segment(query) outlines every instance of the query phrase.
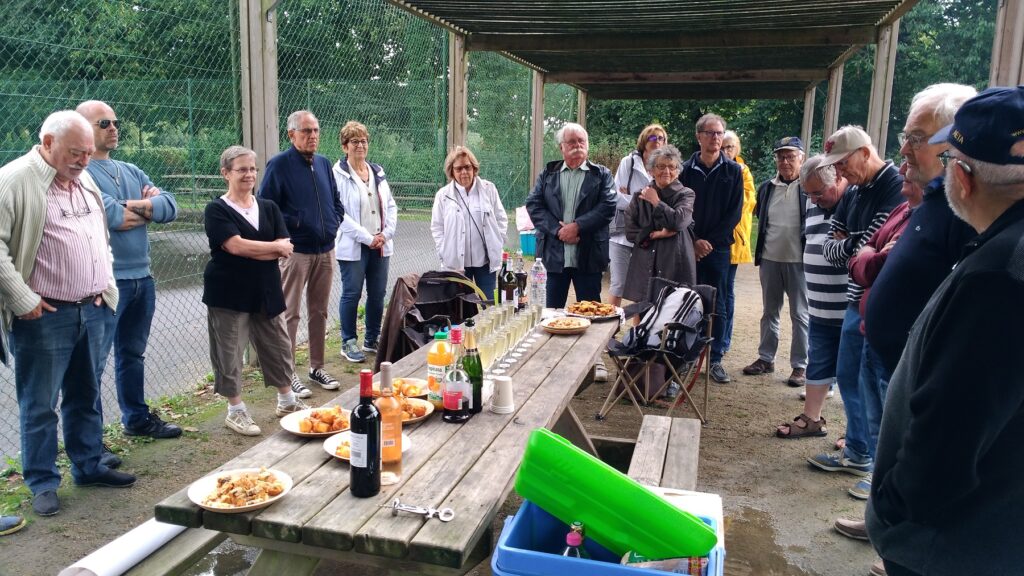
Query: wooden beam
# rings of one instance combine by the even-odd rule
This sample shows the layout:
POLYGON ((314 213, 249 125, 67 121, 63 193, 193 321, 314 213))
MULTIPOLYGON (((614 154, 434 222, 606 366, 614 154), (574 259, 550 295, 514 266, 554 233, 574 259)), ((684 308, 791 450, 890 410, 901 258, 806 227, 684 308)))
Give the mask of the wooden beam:
POLYGON ((830 69, 828 90, 826 100, 823 131, 823 139, 826 140, 838 129, 838 119, 840 107, 844 69, 844 64, 840 63, 830 69))
POLYGON ((265 18, 268 9, 261 0, 239 0, 240 32, 240 63, 241 75, 239 86, 242 106, 241 117, 243 145, 253 150, 257 157, 257 165, 261 170, 270 158, 279 151, 279 124, 276 39, 276 23, 265 18))
POLYGON ((1024 3, 1018 0, 1000 0, 998 8, 990 69, 989 86, 1015 86, 1024 83, 1024 3))
POLYGON ((810 68, 812 69, 775 69, 692 72, 560 72, 546 74, 545 81, 549 83, 574 84, 677 84, 714 82, 718 83, 733 82, 776 82, 817 81, 824 80, 828 74, 827 69, 810 68))
POLYGON ((903 0, 884 17, 878 22, 878 27, 889 25, 901 18, 915 6, 918 2, 918 0, 903 0))
POLYGON ((462 35, 466 35, 467 31, 443 19, 437 17, 431 14, 413 6, 402 0, 388 0, 389 3, 410 13, 417 17, 435 24, 451 32, 462 35))
POLYGON ((577 123, 586 128, 587 114, 587 91, 577 89, 578 96, 577 107, 577 123))
POLYGON ((619 86, 611 85, 585 85, 589 99, 651 99, 663 100, 667 99, 686 100, 742 99, 769 99, 800 100, 804 98, 804 88, 773 87, 769 84, 761 88, 750 87, 736 88, 729 85, 698 85, 660 85, 656 86, 630 85, 619 86))
POLYGON ((865 46, 861 44, 852 45, 847 49, 829 65, 828 69, 831 70, 841 66, 855 54, 861 50, 865 46))
POLYGON ((465 144, 468 119, 467 90, 467 54, 464 48, 465 36, 449 31, 448 124, 447 142, 449 150, 465 144))
POLYGON ((889 115, 892 96, 893 79, 896 60, 899 20, 895 20, 890 25, 883 27, 880 31, 876 52, 866 131, 870 135, 879 155, 886 158, 886 146, 889 115))
POLYGON ((803 141, 805 149, 805 153, 810 154, 811 139, 812 135, 814 110, 816 91, 816 86, 813 85, 805 89, 803 117, 801 133, 801 137, 803 141))
POLYGON ((466 48, 470 51, 555 52, 597 51, 625 51, 694 48, 772 48, 802 46, 840 46, 875 42, 877 32, 875 26, 843 26, 832 27, 771 29, 735 31, 709 30, 701 31, 655 32, 644 34, 625 33, 569 34, 472 33, 467 38, 466 48))
POLYGON ((530 182, 539 175, 543 166, 544 110, 544 74, 534 70, 532 77, 531 104, 530 158, 530 182))

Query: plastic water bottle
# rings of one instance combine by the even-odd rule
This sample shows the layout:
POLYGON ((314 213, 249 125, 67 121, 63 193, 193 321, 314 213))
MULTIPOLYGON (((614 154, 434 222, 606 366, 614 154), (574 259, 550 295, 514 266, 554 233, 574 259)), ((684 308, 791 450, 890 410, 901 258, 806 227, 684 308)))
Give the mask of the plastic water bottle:
POLYGON ((546 270, 542 263, 542 258, 537 258, 530 272, 530 292, 529 299, 530 303, 535 305, 546 306, 546 278, 547 280, 546 270))

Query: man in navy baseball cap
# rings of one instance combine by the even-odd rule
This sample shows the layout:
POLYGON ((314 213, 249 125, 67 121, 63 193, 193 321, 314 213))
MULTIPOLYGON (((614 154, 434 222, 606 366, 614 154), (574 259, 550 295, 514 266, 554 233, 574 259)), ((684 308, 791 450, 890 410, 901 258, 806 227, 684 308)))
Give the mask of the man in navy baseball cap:
POLYGON ((1024 85, 1015 87, 996 87, 987 89, 965 103, 956 114, 953 123, 940 130, 928 141, 932 144, 945 142, 972 159, 999 165, 1024 164, 1024 85))

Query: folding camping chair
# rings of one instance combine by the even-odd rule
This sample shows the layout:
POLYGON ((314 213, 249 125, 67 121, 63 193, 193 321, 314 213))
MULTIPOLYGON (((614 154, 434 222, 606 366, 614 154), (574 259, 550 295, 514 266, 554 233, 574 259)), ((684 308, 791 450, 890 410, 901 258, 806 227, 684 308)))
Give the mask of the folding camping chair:
POLYGON ((648 301, 627 307, 627 317, 639 312, 643 319, 622 341, 611 339, 606 349, 618 369, 617 378, 596 418, 602 420, 623 397, 627 396, 642 416, 641 404, 646 405, 661 395, 674 382, 680 386, 680 395, 669 405, 668 414, 681 403, 688 402, 703 424, 706 420, 709 376, 705 374, 703 397, 703 409, 699 408, 691 395, 701 368, 708 358, 715 293, 714 288, 702 284, 691 288, 663 278, 651 278, 648 287, 648 301), (658 384, 652 380, 655 372, 664 374, 664 380, 658 384))

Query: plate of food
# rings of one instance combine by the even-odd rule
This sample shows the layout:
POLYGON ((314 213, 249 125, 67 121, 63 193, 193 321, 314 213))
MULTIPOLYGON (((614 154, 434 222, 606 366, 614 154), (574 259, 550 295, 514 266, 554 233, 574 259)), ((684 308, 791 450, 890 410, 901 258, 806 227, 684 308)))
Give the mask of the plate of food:
POLYGON ((190 500, 205 510, 222 513, 240 513, 265 508, 286 495, 292 487, 293 481, 289 475, 278 470, 262 468, 245 468, 218 472, 197 480, 190 485, 187 493, 190 500))
MULTIPOLYGON (((428 383, 425 379, 406 377, 401 378, 393 378, 392 383, 395 394, 411 398, 419 398, 426 399, 428 390, 428 383)), ((380 381, 373 381, 373 397, 380 397, 380 381)))
POLYGON ((411 424, 419 422, 427 418, 434 412, 435 408, 431 402, 417 398, 401 398, 402 410, 402 419, 403 425, 411 424))
POLYGON ((540 323, 541 327, 549 333, 557 335, 570 335, 583 333, 591 324, 590 320, 580 317, 558 317, 546 319, 540 323))
POLYGON ((570 316, 585 318, 594 321, 600 321, 620 318, 622 311, 620 307, 593 301, 580 301, 566 306, 566 313, 570 316))
MULTIPOLYGON (((351 443, 349 430, 327 438, 323 444, 324 450, 333 457, 343 460, 347 462, 350 458, 350 453, 351 443)), ((402 451, 404 455, 411 447, 411 438, 403 432, 402 437, 402 451)))
POLYGON ((307 409, 289 414, 281 418, 280 423, 283 429, 302 437, 324 437, 336 434, 349 428, 349 411, 336 405, 307 409))

